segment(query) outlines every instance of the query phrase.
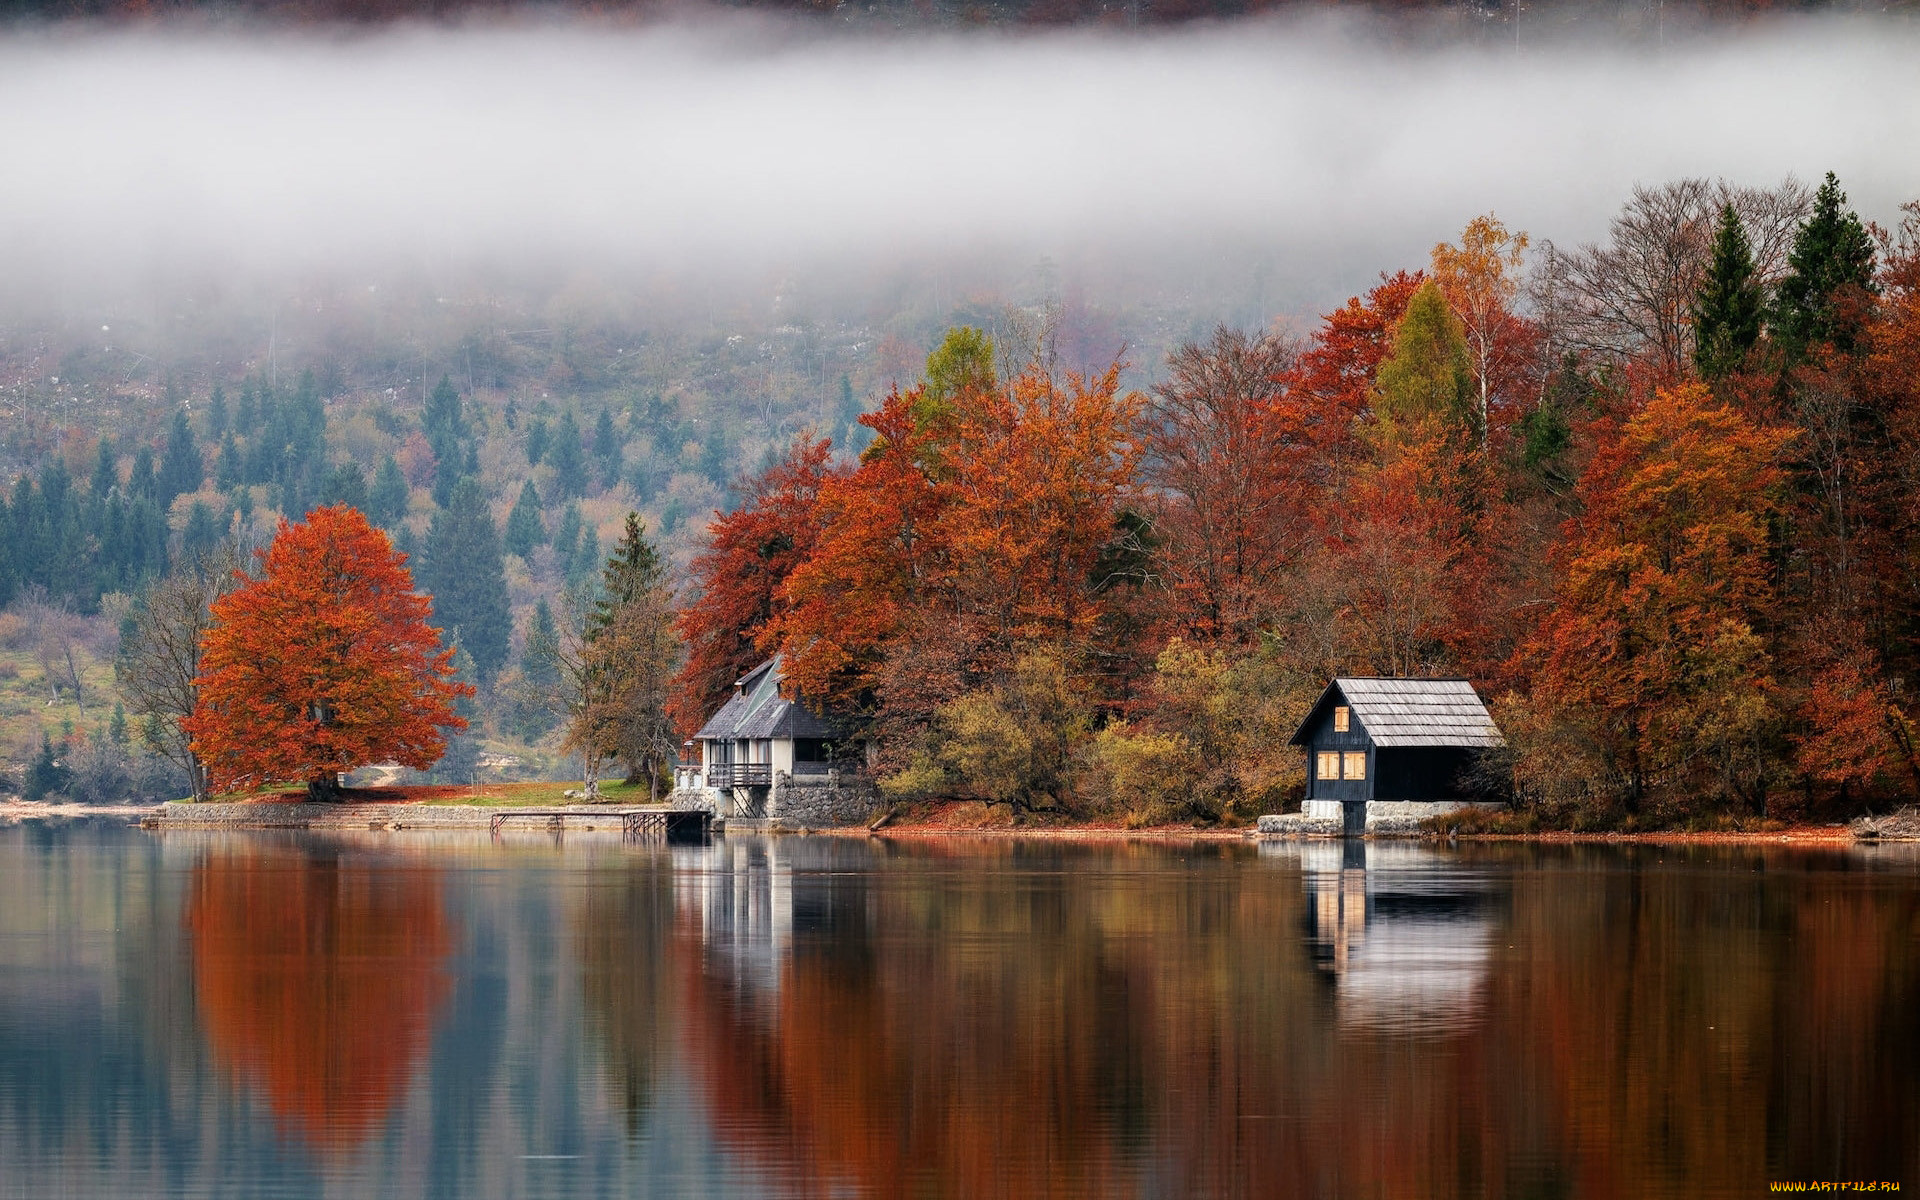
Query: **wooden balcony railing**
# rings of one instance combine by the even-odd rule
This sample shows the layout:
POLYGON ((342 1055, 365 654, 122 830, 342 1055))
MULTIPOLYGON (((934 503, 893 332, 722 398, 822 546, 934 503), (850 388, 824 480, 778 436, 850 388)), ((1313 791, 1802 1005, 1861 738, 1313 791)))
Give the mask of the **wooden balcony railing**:
POLYGON ((756 786, 769 786, 772 781, 772 769, 770 763, 735 763, 710 766, 707 770, 707 786, 717 788, 756 786))

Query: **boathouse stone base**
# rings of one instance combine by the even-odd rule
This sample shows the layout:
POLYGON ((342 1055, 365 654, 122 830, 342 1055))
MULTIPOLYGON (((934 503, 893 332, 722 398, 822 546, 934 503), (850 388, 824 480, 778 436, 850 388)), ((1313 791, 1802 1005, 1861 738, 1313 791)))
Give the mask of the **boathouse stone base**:
POLYGON ((881 798, 877 788, 857 773, 793 776, 783 772, 776 772, 767 812, 779 829, 835 828, 869 824, 881 810, 881 798))
MULTIPOLYGON (((1365 829, 1368 834, 1416 834, 1421 832, 1420 823, 1433 817, 1464 810, 1503 811, 1505 803, 1447 800, 1443 801, 1369 801, 1366 806, 1365 829)), ((1276 836, 1309 836, 1338 835, 1343 832, 1343 805, 1340 801, 1307 800, 1300 813, 1270 814, 1259 818, 1260 834, 1276 836)))

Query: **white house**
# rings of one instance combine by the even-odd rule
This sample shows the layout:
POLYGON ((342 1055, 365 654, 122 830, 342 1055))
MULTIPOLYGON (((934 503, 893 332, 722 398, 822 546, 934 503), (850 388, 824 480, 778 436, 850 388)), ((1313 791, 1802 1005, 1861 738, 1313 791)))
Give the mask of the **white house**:
POLYGON ((835 779, 839 766, 834 757, 843 744, 844 732, 838 724, 817 714, 792 695, 781 670, 782 657, 777 655, 736 681, 734 693, 695 735, 699 758, 683 767, 679 787, 709 791, 718 816, 770 817, 769 801, 777 784, 783 792, 815 782, 824 785, 835 779))

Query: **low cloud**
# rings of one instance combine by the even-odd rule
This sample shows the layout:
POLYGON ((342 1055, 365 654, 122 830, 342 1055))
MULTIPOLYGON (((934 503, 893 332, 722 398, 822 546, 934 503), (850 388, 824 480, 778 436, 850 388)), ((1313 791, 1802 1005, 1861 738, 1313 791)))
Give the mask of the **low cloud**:
POLYGON ((1183 262, 1259 260, 1287 278, 1274 299, 1313 303, 1353 289, 1381 267, 1422 262, 1425 248, 1482 210, 1562 242, 1598 236, 1634 182, 1713 174, 1760 185, 1837 170, 1861 211, 1885 220, 1920 188, 1920 40, 1911 24, 1866 19, 1789 22, 1695 35, 1680 45, 1411 46, 1368 27, 1265 22, 1146 34, 855 36, 731 18, 630 30, 575 25, 457 30, 410 28, 352 35, 59 31, 0 36, 0 285, 17 302, 36 293, 214 275, 386 274, 409 268, 650 272, 872 269, 899 260, 1136 263, 1177 274, 1183 262))

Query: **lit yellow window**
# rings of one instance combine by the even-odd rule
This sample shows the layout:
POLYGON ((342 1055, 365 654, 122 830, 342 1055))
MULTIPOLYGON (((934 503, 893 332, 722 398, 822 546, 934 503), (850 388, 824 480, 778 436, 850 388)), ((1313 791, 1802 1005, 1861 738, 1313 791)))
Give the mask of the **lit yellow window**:
POLYGON ((1342 754, 1344 778, 1348 780, 1364 780, 1366 776, 1366 756, 1365 751, 1359 752, 1346 752, 1342 754))
POLYGON ((1336 706, 1333 712, 1334 732, 1345 733, 1350 731, 1350 709, 1346 706, 1336 706))
POLYGON ((1317 778, 1321 780, 1336 780, 1340 778, 1340 764, 1341 756, 1339 752, 1331 751, 1318 752, 1317 759, 1317 778))

